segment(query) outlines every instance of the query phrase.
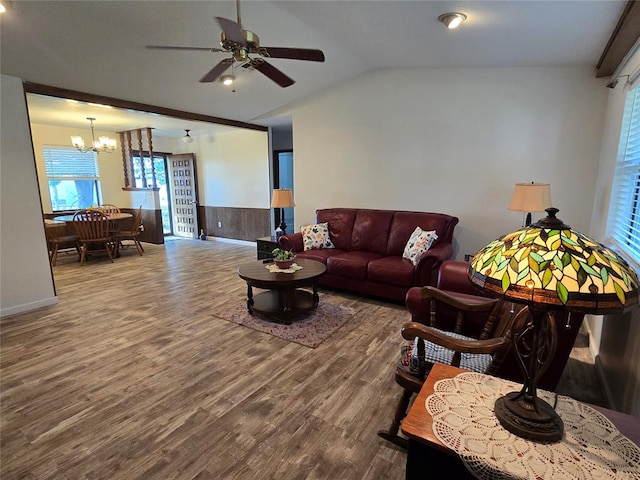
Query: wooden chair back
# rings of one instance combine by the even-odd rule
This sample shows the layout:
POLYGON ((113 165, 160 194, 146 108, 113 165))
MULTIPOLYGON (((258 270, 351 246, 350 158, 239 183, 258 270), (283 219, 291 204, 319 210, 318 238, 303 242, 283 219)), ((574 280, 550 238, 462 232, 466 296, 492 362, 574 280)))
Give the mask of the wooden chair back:
POLYGON ((110 204, 102 204, 100 205, 99 205, 98 209, 107 215, 117 213, 121 213, 120 209, 116 205, 110 204))
POLYGON ((500 299, 466 295, 457 295, 452 292, 445 292, 435 287, 427 286, 420 289, 421 296, 423 301, 429 304, 429 312, 428 325, 435 328, 474 338, 483 339, 490 338, 495 333, 500 314, 503 312, 504 302, 500 299), (482 320, 481 326, 478 320, 482 320))
POLYGON ((80 210, 75 213, 73 219, 73 224, 80 241, 104 241, 110 239, 109 228, 109 220, 103 212, 95 210, 80 210))
POLYGON ((140 206, 133 218, 133 220, 131 226, 131 233, 136 235, 137 236, 139 234, 140 230, 139 228, 142 222, 142 206, 140 206))
POLYGON ((130 230, 125 230, 118 233, 118 244, 124 247, 123 240, 130 240, 134 242, 134 245, 141 256, 143 255, 144 250, 138 238, 140 234, 140 226, 142 222, 142 206, 140 206, 138 210, 134 216, 131 225, 130 230))

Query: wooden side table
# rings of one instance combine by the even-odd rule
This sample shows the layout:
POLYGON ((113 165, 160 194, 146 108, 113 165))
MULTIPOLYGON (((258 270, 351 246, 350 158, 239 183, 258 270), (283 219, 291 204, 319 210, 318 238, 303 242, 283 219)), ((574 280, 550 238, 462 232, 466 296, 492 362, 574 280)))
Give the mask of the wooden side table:
POLYGON ((257 251, 257 259, 260 260, 273 258, 272 251, 278 247, 278 241, 273 237, 263 237, 256 239, 257 251))
MULTIPOLYGON (((409 439, 409 444, 406 468, 406 479, 424 479, 426 472, 438 479, 440 474, 445 478, 475 478, 466 468, 455 452, 440 442, 433 432, 433 420, 425 406, 426 399, 434 392, 434 386, 437 381, 448 378, 452 378, 466 371, 461 369, 447 365, 436 363, 430 372, 422 388, 402 424, 401 430, 409 439)), ((640 418, 596 406, 589 405, 603 414, 614 424, 619 431, 637 445, 640 445, 640 418)))

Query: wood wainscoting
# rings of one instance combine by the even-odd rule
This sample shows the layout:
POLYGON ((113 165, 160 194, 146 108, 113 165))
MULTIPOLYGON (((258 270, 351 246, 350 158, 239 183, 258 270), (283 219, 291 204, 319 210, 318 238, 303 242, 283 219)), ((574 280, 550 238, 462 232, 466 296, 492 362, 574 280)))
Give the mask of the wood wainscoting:
MULTIPOLYGON (((140 233, 139 240, 143 242, 155 244, 164 244, 164 238, 162 220, 162 210, 148 210, 142 209, 142 224, 145 230, 140 233)), ((137 213, 138 208, 121 208, 122 213, 129 213, 133 215, 137 213)))
POLYGON ((254 241, 258 238, 270 235, 270 209, 224 207, 198 206, 198 212, 200 223, 200 228, 205 230, 206 235, 218 237, 249 241, 254 241))

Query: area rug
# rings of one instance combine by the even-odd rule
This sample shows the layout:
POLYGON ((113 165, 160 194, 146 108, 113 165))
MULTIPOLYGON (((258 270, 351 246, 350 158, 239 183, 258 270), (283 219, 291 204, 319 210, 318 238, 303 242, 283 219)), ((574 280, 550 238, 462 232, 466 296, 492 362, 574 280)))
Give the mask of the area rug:
POLYGON ((253 316, 249 314, 245 303, 228 308, 215 313, 214 316, 269 334, 309 347, 315 348, 339 329, 357 312, 354 308, 326 303, 321 301, 316 309, 293 316, 291 325, 285 325, 277 323, 255 312, 253 316))

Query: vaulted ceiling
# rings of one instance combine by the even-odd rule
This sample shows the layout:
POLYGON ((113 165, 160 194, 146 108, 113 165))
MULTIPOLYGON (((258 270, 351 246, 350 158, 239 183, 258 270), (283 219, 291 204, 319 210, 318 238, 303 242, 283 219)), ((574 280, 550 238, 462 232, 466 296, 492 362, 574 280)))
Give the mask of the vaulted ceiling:
MULTIPOLYGON (((281 59, 268 60, 297 82, 283 89, 258 72, 236 69, 235 93, 220 83, 198 83, 199 79, 227 54, 222 53, 149 50, 146 45, 219 47, 220 29, 214 16, 236 19, 236 1, 70 1, 15 1, 0 20, 1 72, 30 82, 218 117, 267 125, 280 123, 293 103, 373 70, 395 68, 570 66, 581 65, 595 67, 627 3, 615 0, 565 1, 524 0, 516 1, 363 1, 241 1, 242 25, 260 36, 262 45, 322 49, 327 61, 320 63, 281 59), (457 30, 447 30, 436 18, 449 10, 466 13, 468 20, 457 30)), ((82 125, 87 115, 72 111, 82 125)), ((62 117, 66 109, 58 104, 58 116, 62 117)))

